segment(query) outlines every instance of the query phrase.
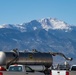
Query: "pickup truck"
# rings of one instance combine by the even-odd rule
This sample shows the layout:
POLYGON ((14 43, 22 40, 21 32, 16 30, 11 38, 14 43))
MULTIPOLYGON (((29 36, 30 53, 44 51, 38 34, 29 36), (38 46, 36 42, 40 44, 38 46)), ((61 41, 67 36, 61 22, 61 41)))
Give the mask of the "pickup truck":
POLYGON ((28 66, 15 64, 16 65, 10 65, 7 71, 0 71, 0 75, 45 75, 45 74, 40 72, 36 72, 36 71, 32 69, 28 66))
POLYGON ((52 70, 50 74, 51 75, 76 75, 76 71, 72 71, 62 70, 52 70))
POLYGON ((76 65, 72 65, 70 69, 69 70, 65 69, 63 69, 51 70, 50 75, 76 75, 76 65))

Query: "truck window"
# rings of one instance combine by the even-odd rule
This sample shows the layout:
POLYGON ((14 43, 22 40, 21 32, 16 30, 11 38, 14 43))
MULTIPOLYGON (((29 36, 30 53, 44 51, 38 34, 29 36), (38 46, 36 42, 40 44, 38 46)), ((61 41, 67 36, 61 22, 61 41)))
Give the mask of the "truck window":
POLYGON ((27 66, 25 66, 26 72, 34 72, 34 70, 27 66))
POLYGON ((21 72, 22 71, 22 67, 20 66, 10 66, 9 69, 9 71, 12 71, 17 72, 15 71, 21 72))
POLYGON ((71 71, 76 71, 76 66, 72 66, 71 71))

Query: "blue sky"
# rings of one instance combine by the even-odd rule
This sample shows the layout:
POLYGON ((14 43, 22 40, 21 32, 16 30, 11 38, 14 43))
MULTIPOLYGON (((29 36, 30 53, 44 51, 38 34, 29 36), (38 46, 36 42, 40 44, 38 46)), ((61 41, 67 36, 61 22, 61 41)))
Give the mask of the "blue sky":
POLYGON ((76 0, 0 0, 0 25, 5 24, 20 24, 26 22, 28 22, 35 19, 40 19, 49 17, 54 18, 58 18, 56 19, 62 20, 68 23, 69 24, 71 24, 76 25, 76 0))

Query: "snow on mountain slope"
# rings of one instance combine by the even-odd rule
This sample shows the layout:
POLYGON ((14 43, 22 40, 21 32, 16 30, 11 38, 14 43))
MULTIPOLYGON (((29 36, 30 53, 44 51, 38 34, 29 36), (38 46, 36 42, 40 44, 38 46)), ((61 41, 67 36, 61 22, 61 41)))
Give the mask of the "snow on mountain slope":
POLYGON ((0 28, 4 28, 13 29, 19 30, 23 32, 27 30, 26 29, 23 25, 24 24, 2 24, 4 25, 0 25, 0 28))
POLYGON ((62 21, 58 20, 54 18, 55 19, 51 18, 46 18, 39 20, 39 21, 44 29, 48 31, 48 29, 63 29, 67 30, 72 29, 69 27, 71 26, 66 23, 62 21))
POLYGON ((35 30, 41 28, 41 29, 45 29, 47 31, 50 29, 56 30, 55 29, 67 30, 71 30, 70 24, 69 26, 67 23, 66 23, 57 19, 53 18, 43 18, 45 19, 35 20, 31 21, 31 22, 20 24, 8 24, 0 25, 0 28, 7 28, 16 29, 24 32, 30 28, 30 29, 35 30))

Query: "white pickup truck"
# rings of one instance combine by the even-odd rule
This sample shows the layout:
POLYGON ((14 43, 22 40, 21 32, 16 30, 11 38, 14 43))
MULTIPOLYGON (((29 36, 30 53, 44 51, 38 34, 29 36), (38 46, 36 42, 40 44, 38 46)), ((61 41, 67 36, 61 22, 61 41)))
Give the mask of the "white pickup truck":
POLYGON ((0 71, 0 75, 46 75, 44 73, 38 72, 37 72, 33 70, 28 66, 23 65, 19 65, 15 64, 16 65, 10 65, 7 71, 0 71))
POLYGON ((72 65, 70 69, 68 70, 64 69, 64 70, 62 69, 58 70, 60 69, 56 70, 51 70, 51 71, 50 75, 76 75, 76 65, 72 65))
POLYGON ((52 70, 50 75, 76 75, 76 71, 72 71, 62 70, 52 70))

